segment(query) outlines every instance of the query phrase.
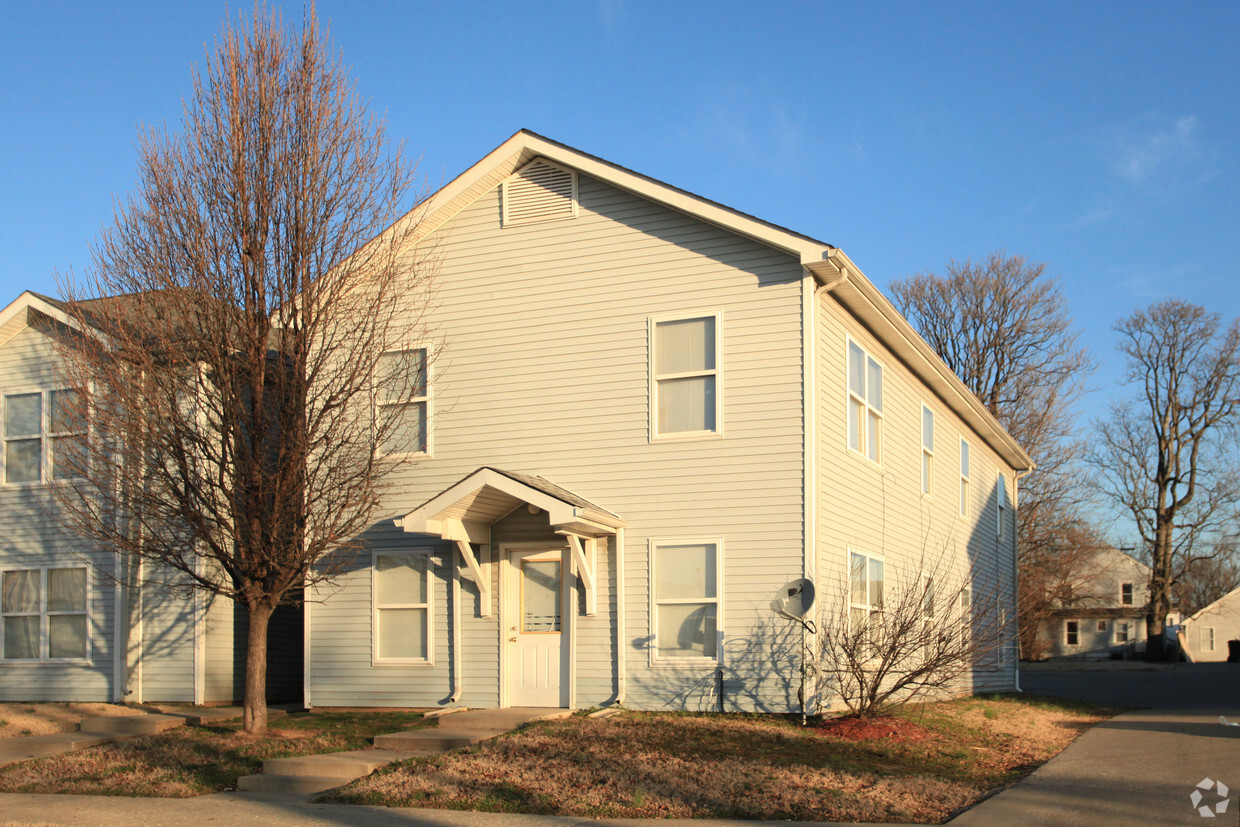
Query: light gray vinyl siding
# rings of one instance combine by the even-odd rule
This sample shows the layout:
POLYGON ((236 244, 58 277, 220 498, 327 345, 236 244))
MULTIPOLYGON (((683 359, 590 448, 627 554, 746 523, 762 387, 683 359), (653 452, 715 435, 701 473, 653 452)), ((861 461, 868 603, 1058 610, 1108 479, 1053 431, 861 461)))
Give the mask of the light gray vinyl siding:
POLYGON ((141 585, 140 634, 141 702, 194 702, 195 607, 200 597, 186 597, 185 591, 170 589, 168 585, 180 582, 181 574, 146 563, 144 567, 144 579, 141 585))
POLYGON ((1240 639, 1240 590, 1235 590, 1185 621, 1181 630, 1184 639, 1193 662, 1219 662, 1229 660, 1229 643, 1240 639), (1214 649, 1210 650, 1205 648, 1206 639, 1204 629, 1213 629, 1214 649))
MULTIPOLYGON (((95 550, 63 528, 56 516, 57 502, 47 486, 16 487, 0 484, 0 511, 4 516, 4 530, 0 539, 0 570, 88 566, 90 646, 89 662, 43 663, 0 660, 0 701, 66 700, 111 702, 118 695, 114 684, 115 598, 113 557, 95 550)), ((51 348, 45 333, 35 327, 25 327, 0 347, 0 394, 57 387, 51 348)))
MULTIPOLYGON (((774 635, 768 604, 776 588, 802 573, 803 487, 801 265, 792 257, 581 175, 579 217, 501 228, 499 189, 488 190, 432 235, 438 261, 438 295, 428 323, 438 340, 431 393, 433 457, 417 464, 402 481, 406 493, 385 503, 387 513, 405 513, 483 465, 537 474, 626 519, 624 558, 628 705, 640 708, 716 708, 718 671, 714 664, 688 669, 650 664, 649 542, 718 538, 725 548, 722 628, 726 638, 725 693, 727 708, 785 709, 795 701, 795 688, 769 677, 770 662, 742 658, 774 635), (687 440, 650 440, 649 319, 721 314, 722 437, 687 440)), ((438 645, 434 669, 381 669, 369 665, 370 613, 368 571, 356 570, 340 581, 337 592, 312 608, 312 695, 316 705, 443 703, 447 692, 438 645), (440 689, 420 695, 407 689, 415 679, 440 689)), ((614 599, 613 554, 600 564, 599 618, 578 617, 577 706, 606 703, 615 697, 615 676, 602 674, 614 652, 614 599)), ((475 618, 467 590, 465 700, 470 705, 494 704, 497 690, 497 619, 475 618)), ((446 635, 446 599, 437 603, 436 633, 446 635)))
POLYGON ((205 629, 203 674, 204 702, 229 702, 243 698, 244 692, 245 638, 247 626, 244 609, 233 601, 217 596, 210 597, 204 596, 204 601, 207 605, 204 618, 205 629))
MULTIPOLYGON (((975 605, 1014 604, 1015 572, 1013 495, 1016 489, 1012 470, 938 398, 827 293, 820 296, 818 331, 818 560, 819 608, 824 628, 847 609, 847 560, 850 549, 883 558, 889 592, 903 578, 918 576, 927 565, 945 567, 957 582, 971 578, 975 605), (847 351, 849 336, 883 366, 883 431, 880 464, 848 447, 847 351), (922 404, 935 411, 935 452, 932 496, 921 492, 922 404), (959 517, 959 465, 961 436, 970 442, 969 517, 959 517), (1006 472, 1010 515, 1001 541, 996 532, 996 487, 999 468, 1006 472)), ((999 662, 978 666, 968 689, 1013 688, 1015 653, 1009 646, 999 662)), ((834 703, 829 682, 822 686, 824 701, 834 703)))

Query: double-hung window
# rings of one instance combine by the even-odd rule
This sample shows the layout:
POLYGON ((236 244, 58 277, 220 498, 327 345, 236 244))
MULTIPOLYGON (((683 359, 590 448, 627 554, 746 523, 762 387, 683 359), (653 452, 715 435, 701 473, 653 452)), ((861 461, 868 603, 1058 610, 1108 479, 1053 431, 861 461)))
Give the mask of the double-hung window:
POLYGON ((654 414, 652 418, 652 437, 709 435, 721 433, 720 342, 721 317, 717 314, 704 316, 651 321, 652 370, 651 391, 654 402, 654 414))
POLYGON ((855 341, 848 339, 848 439, 850 448, 861 453, 874 462, 880 462, 882 426, 882 366, 870 356, 855 341))
POLYGON ((923 404, 922 409, 922 445, 921 490, 923 495, 931 496, 933 492, 934 446, 934 413, 929 407, 923 404))
POLYGON ((37 484, 50 480, 62 480, 72 477, 73 463, 82 459, 87 429, 78 391, 70 389, 56 389, 4 394, 3 432, 4 480, 5 484, 37 484))
POLYGON ((83 660, 89 657, 88 589, 87 569, 83 567, 7 570, 0 575, 0 623, 3 627, 0 651, 4 660, 83 660))
POLYGON ((1203 652, 1211 652, 1215 651, 1215 631, 1214 627, 1202 627, 1200 633, 1200 638, 1201 648, 1203 652))
POLYGON ((385 454, 429 454, 429 437, 430 401, 428 349, 423 347, 382 353, 376 363, 377 413, 385 438, 380 451, 385 454))
POLYGON ((432 562, 429 549, 397 552, 375 552, 373 556, 373 578, 372 585, 374 662, 379 663, 432 663, 432 562))
POLYGON ((876 615, 882 611, 885 578, 883 559, 852 551, 849 558, 849 582, 850 622, 854 631, 869 626, 872 618, 877 621, 876 615))
POLYGON ((959 513, 962 518, 967 518, 969 514, 970 482, 970 447, 968 442, 962 438, 960 442, 960 474, 959 497, 959 513))
POLYGON ((1065 644, 1068 646, 1078 646, 1080 641, 1079 632, 1079 621, 1075 620, 1067 620, 1065 623, 1065 644))
POLYGON ((717 541, 708 542, 660 543, 652 545, 653 603, 654 660, 716 662, 719 656, 717 640, 720 614, 721 570, 721 543, 717 541))
POLYGON ((1117 621, 1115 627, 1115 643, 1126 643, 1130 641, 1131 637, 1131 623, 1128 621, 1117 621))
POLYGON ((1122 583, 1120 589, 1120 603, 1124 606, 1130 606, 1134 605, 1134 585, 1131 583, 1122 583))

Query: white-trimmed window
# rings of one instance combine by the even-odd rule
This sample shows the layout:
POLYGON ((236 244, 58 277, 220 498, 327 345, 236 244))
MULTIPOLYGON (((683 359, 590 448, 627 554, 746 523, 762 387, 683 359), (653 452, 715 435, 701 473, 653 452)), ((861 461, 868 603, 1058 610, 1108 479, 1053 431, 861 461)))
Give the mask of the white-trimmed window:
POLYGON ((1134 605, 1134 584, 1130 583, 1122 583, 1120 587, 1120 601, 1121 605, 1128 606, 1134 605))
POLYGON ((425 454, 430 452, 429 428, 430 420, 430 372, 428 347, 419 347, 405 350, 386 352, 380 355, 376 365, 377 405, 380 420, 391 425, 380 451, 384 454, 425 454))
POLYGON ((856 342, 850 338, 848 342, 847 370, 848 374, 848 446, 875 462, 881 462, 882 412, 882 366, 856 342))
POLYGON ((1075 620, 1067 620, 1065 623, 1065 644, 1068 646, 1078 646, 1080 641, 1080 634, 1079 621, 1075 620))
POLYGON ((718 662, 718 630, 721 613, 720 598, 722 588, 721 541, 706 541, 653 543, 651 548, 652 560, 652 627, 654 642, 653 661, 671 661, 718 662))
POLYGON ((1114 639, 1117 644, 1121 644, 1129 642, 1132 637, 1132 626, 1130 621, 1116 621, 1115 628, 1114 639))
POLYGON ((1215 628, 1203 626, 1200 630, 1200 644, 1202 652, 1211 652, 1215 651, 1215 628))
POLYGON ((721 433, 722 406, 720 354, 721 316, 717 313, 702 316, 661 320, 652 319, 650 323, 651 349, 651 394, 655 404, 652 419, 652 437, 711 435, 721 433))
POLYGON ((1108 621, 1105 619, 1098 619, 1096 625, 1096 631, 1101 634, 1107 633, 1108 629, 1108 621))
POLYGON ((32 661, 78 661, 88 659, 90 648, 88 569, 84 567, 48 568, 3 571, 0 577, 0 659, 32 661))
POLYGON ((958 605, 961 624, 960 632, 962 645, 966 648, 970 647, 972 643, 973 623, 973 609, 971 587, 966 586, 961 589, 958 596, 958 605))
POLYGON ((854 629, 868 622, 871 616, 881 612, 883 608, 885 577, 884 561, 880 558, 855 551, 849 551, 849 595, 850 621, 854 629))
POLYGON ((963 437, 960 442, 960 462, 959 511, 961 517, 966 519, 969 515, 970 481, 970 445, 963 437))
POLYGON ((933 496, 934 444, 934 412, 923 403, 922 408, 922 454, 921 477, 921 490, 923 495, 933 496))
POLYGON ((373 660, 377 663, 432 663, 433 583, 433 564, 429 548, 395 552, 374 552, 372 571, 373 637, 373 660))
POLYGON ((1005 535, 1005 527, 1007 519, 1008 505, 1006 487, 1006 478, 1002 472, 999 472, 997 477, 996 490, 996 502, 997 506, 996 521, 996 530, 998 539, 1002 540, 1005 535))
POLYGON ((77 390, 63 389, 35 390, 5 394, 3 398, 3 441, 4 483, 10 485, 28 485, 71 478, 71 457, 82 457, 87 429, 77 390))

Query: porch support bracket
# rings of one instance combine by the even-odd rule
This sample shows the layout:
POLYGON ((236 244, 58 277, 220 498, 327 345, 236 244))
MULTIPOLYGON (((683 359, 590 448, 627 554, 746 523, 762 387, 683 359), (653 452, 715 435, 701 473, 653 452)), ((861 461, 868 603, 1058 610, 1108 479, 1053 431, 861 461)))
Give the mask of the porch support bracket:
POLYGON ((468 568, 471 579, 478 585, 480 601, 480 616, 486 618, 492 616, 490 593, 490 585, 483 573, 470 543, 460 539, 455 540, 456 546, 468 568))
POLYGON ((583 538, 577 534, 566 533, 575 566, 585 588, 585 615, 592 617, 597 614, 596 568, 595 569, 597 540, 593 538, 586 538, 583 546, 583 538))

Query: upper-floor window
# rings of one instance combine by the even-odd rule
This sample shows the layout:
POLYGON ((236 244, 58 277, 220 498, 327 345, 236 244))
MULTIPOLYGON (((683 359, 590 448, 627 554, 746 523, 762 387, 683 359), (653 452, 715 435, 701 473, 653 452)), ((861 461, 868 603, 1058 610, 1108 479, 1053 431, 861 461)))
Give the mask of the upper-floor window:
POLYGON ((1005 532, 1005 527, 1008 507, 1006 489, 1006 477, 1000 472, 997 477, 996 492, 997 511, 996 514, 996 530, 998 539, 1003 539, 1005 532))
POLYGON ((8 484, 36 484, 51 480, 63 480, 72 476, 73 460, 82 458, 87 428, 78 391, 70 389, 56 389, 4 394, 3 434, 4 482, 8 484))
POLYGON ((89 644, 87 568, 83 567, 41 568, 4 571, 0 577, 0 627, 1 653, 4 660, 82 660, 88 658, 89 644))
POLYGON ((385 352, 379 356, 376 366, 378 416, 385 426, 386 436, 380 451, 385 454, 406 454, 429 453, 430 396, 428 348, 421 347, 405 350, 385 352))
POLYGON ((651 548, 653 579, 652 585, 654 652, 654 660, 687 660, 716 661, 719 655, 717 642, 721 589, 720 542, 655 543, 651 548))
POLYGON ((922 409, 922 449, 921 488, 923 495, 933 495, 934 441, 934 413, 929 407, 923 404, 922 409))
POLYGON ((652 321, 652 394, 654 401, 653 436, 682 436, 716 434, 720 432, 721 408, 719 353, 720 316, 715 314, 699 317, 652 321))
POLYGON ((375 553, 373 560, 373 582, 372 587, 374 658, 375 662, 412 663, 431 663, 432 590, 431 582, 432 560, 428 549, 391 553, 375 553))
POLYGON ((850 448, 863 454, 876 463, 881 458, 883 367, 854 341, 850 339, 848 343, 848 439, 850 448))
POLYGON ((1130 606, 1134 604, 1134 584, 1130 583, 1122 583, 1120 587, 1120 601, 1121 605, 1130 606))
POLYGON ((967 518, 969 514, 970 482, 970 447, 968 442, 962 438, 960 442, 960 495, 959 510, 960 516, 967 518))

